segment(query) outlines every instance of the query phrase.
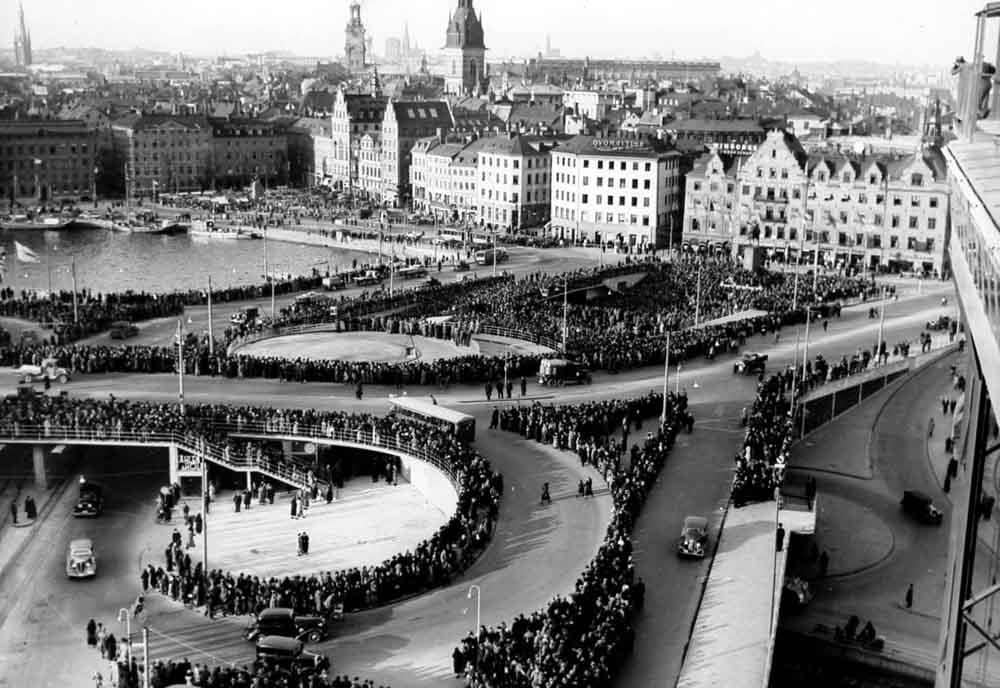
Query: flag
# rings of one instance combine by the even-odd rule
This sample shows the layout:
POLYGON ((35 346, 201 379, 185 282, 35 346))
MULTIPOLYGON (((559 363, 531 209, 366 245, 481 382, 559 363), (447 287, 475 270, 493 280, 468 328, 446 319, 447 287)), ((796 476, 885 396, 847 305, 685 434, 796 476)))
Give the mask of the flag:
POLYGON ((40 260, 36 252, 19 242, 15 241, 16 256, 18 261, 25 263, 39 263, 40 260))

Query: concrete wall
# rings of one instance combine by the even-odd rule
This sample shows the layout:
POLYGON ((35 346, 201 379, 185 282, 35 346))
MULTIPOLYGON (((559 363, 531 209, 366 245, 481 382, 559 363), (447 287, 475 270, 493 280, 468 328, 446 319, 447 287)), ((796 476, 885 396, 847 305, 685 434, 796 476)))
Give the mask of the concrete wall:
POLYGON ((401 460, 403 477, 421 492, 429 503, 441 511, 449 518, 454 514, 457 507, 458 494, 447 475, 437 468, 430 464, 405 454, 397 454, 401 460))

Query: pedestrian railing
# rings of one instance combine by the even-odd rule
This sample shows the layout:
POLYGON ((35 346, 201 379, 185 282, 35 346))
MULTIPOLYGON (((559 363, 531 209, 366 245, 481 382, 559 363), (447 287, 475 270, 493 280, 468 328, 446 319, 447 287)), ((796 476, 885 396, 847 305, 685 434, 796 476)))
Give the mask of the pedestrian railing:
POLYGON ((477 329, 476 334, 482 334, 507 338, 524 341, 543 346, 558 351, 562 349, 562 344, 546 336, 533 334, 525 330, 491 325, 480 325, 477 329))
MULTIPOLYGON (((0 426, 0 441, 26 441, 84 443, 113 443, 164 446, 174 446, 184 452, 238 472, 258 472, 300 488, 309 487, 309 474, 286 461, 259 454, 236 454, 228 446, 209 440, 198 432, 153 432, 142 430, 129 430, 112 427, 90 427, 38 424, 7 423, 0 426)), ((430 450, 411 433, 381 434, 373 429, 256 421, 229 423, 211 423, 212 430, 231 436, 252 439, 276 438, 356 445, 407 455, 429 464, 444 473, 454 485, 458 482, 458 469, 447 460, 430 450)))

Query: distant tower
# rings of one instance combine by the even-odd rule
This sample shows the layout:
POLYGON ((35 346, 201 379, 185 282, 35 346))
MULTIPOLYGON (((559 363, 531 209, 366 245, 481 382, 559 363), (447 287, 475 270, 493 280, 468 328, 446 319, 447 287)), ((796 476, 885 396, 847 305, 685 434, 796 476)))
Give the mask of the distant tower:
POLYGON ((19 22, 14 39, 14 46, 15 62, 17 66, 24 67, 30 66, 33 62, 31 41, 30 34, 27 29, 23 8, 23 4, 19 3, 19 22))
POLYGON ((446 44, 441 54, 444 62, 445 89, 448 93, 460 95, 469 95, 482 85, 486 78, 485 57, 486 50, 481 16, 477 16, 473 6, 473 0, 458 0, 458 6, 449 20, 446 36, 446 44))
POLYGON ((551 42, 551 38, 550 34, 546 34, 545 56, 551 56, 552 54, 551 42))
POLYGON ((369 85, 370 95, 374 98, 381 97, 382 93, 380 79, 377 66, 373 66, 372 72, 369 79, 369 85))
POLYGON ((359 0, 353 0, 350 4, 350 20, 345 31, 346 38, 345 43, 345 65, 350 73, 357 74, 365 71, 367 45, 365 31, 360 12, 361 8, 359 0))
POLYGON ((412 47, 411 46, 410 37, 408 27, 408 22, 404 24, 404 32, 402 42, 402 54, 404 58, 408 58, 411 54, 412 47))

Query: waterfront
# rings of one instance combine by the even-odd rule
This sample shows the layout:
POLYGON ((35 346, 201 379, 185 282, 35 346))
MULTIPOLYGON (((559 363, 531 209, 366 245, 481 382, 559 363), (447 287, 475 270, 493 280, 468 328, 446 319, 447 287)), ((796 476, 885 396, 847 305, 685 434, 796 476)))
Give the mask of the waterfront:
MULTIPOLYGON (((71 262, 75 257, 78 288, 101 292, 132 290, 158 292, 207 287, 207 278, 211 276, 214 287, 221 288, 235 285, 258 284, 264 281, 264 241, 213 240, 184 235, 170 236, 129 234, 96 229, 57 232, 7 231, 0 233, 0 244, 8 254, 6 286, 19 290, 48 290, 50 285, 55 291, 72 289, 71 262), (15 259, 15 240, 38 253, 41 263, 27 264, 15 259)), ((361 263, 371 260, 371 255, 343 249, 273 241, 268 242, 268 254, 272 269, 279 273, 307 274, 314 268, 321 271, 349 268, 355 258, 361 263)))

